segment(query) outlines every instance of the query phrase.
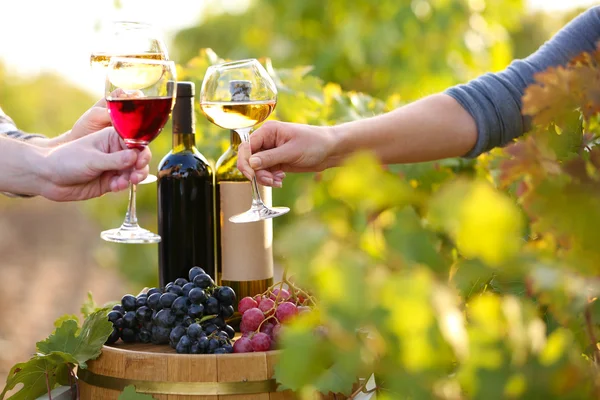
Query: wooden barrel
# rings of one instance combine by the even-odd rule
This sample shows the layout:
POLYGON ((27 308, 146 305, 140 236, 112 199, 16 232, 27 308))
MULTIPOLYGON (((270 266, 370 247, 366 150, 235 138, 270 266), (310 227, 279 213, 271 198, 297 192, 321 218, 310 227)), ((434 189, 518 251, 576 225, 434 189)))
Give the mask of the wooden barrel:
MULTIPOLYGON (((208 355, 197 355, 177 354, 169 346, 148 344, 119 344, 104 347, 98 360, 88 361, 88 369, 78 371, 80 400, 116 400, 126 386, 134 385, 139 393, 151 394, 156 400, 215 400, 219 399, 236 400, 296 400, 296 396, 290 391, 276 392, 277 386, 273 378, 275 365, 279 351, 274 351, 238 354, 208 355)), ((338 399, 345 398, 332 395, 322 396, 323 399, 338 399)))

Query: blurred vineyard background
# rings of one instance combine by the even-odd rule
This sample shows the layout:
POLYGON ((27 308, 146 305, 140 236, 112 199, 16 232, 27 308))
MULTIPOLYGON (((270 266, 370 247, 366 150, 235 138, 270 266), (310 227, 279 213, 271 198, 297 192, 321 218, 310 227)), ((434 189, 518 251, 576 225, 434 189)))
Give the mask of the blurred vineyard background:
MULTIPOLYGON (((581 10, 562 12, 530 12, 522 0, 357 0, 350 2, 339 0, 255 0, 241 13, 211 13, 203 15, 196 26, 179 30, 168 43, 171 56, 179 65, 179 78, 195 81, 198 89, 206 67, 219 59, 261 58, 276 78, 281 93, 274 118, 286 121, 316 124, 331 124, 374 115, 472 78, 484 72, 501 70, 514 58, 527 56, 581 10)), ((157 283, 157 246, 122 246, 104 243, 99 238, 100 230, 120 225, 126 205, 126 192, 78 204, 56 204, 40 199, 18 199, 0 198, 0 302, 6 306, 0 307, 0 381, 15 362, 25 359, 34 348, 35 341, 47 335, 55 318, 65 313, 76 313, 88 290, 102 303, 157 283)), ((54 136, 68 130, 79 116, 96 101, 93 95, 52 74, 23 78, 6 71, 0 63, 0 104, 22 130, 54 136)), ((311 173, 287 177, 282 189, 274 190, 274 203, 290 206, 293 211, 286 217, 275 220, 275 249, 279 240, 278 232, 285 226, 300 223, 299 215, 311 209, 301 195, 315 177, 311 173)), ((213 163, 227 146, 229 134, 210 125, 198 113, 197 146, 213 163)), ((138 191, 138 210, 143 226, 156 231, 156 185, 141 186, 138 191)), ((415 178, 451 172, 451 168, 467 167, 472 161, 446 160, 442 172, 432 164, 395 168, 415 178)), ((150 145, 154 155, 152 171, 170 147, 169 125, 160 137, 150 145)), ((286 257, 278 251, 280 263, 286 257)))

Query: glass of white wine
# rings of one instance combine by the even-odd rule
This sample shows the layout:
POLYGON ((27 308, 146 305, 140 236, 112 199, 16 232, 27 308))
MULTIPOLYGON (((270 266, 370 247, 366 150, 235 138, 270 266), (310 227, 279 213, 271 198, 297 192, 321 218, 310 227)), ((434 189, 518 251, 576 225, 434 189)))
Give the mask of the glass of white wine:
MULTIPOLYGON (((146 23, 129 21, 111 21, 101 25, 93 43, 90 58, 90 63, 93 71, 101 73, 103 85, 110 59, 114 57, 120 57, 166 61, 169 59, 167 49, 160 31, 151 25, 146 23)), ((147 76, 146 71, 142 70, 137 78, 140 83, 140 87, 145 87, 153 84, 149 81, 147 86, 142 82, 147 76)), ((155 182, 157 178, 154 174, 149 174, 141 184, 146 184, 155 182)))
MULTIPOLYGON (((200 106, 209 121, 222 128, 236 131, 243 142, 249 142, 249 136, 252 128, 266 120, 275 108, 277 101, 277 90, 275 84, 263 66, 255 58, 210 66, 207 70, 203 81, 200 96, 200 106)), ((248 211, 228 218, 233 223, 247 223, 277 217, 287 213, 290 209, 286 207, 268 207, 262 202, 255 177, 252 181, 252 202, 251 207, 248 211)))

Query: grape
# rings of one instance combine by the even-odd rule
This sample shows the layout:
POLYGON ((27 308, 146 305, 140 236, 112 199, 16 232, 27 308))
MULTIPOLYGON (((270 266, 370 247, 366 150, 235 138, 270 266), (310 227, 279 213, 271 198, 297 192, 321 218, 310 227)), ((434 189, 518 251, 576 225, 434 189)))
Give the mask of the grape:
POLYGON ((201 326, 197 323, 194 323, 189 326, 187 330, 187 334, 190 338, 191 339, 195 339, 199 338, 200 334, 201 334, 202 330, 201 326))
POLYGON ((213 354, 216 349, 220 347, 219 342, 218 340, 213 338, 214 339, 209 339, 208 346, 208 351, 206 351, 210 354, 213 354))
POLYGON ((266 351, 270 350, 271 344, 271 338, 265 333, 259 332, 252 337, 251 342, 252 347, 255 352, 266 351))
POLYGON ((257 295, 255 295, 253 299, 256 301, 257 305, 256 307, 258 307, 258 304, 263 300, 261 299, 266 298, 260 294, 257 295))
POLYGON ((205 271, 201 268, 196 266, 192 268, 191 268, 188 275, 190 283, 191 282, 193 282, 195 277, 200 274, 205 274, 205 271))
POLYGON ((198 342, 193 342, 190 349, 190 354, 202 354, 202 350, 198 342))
POLYGON ((204 306, 201 304, 192 304, 188 309, 188 315, 192 318, 200 318, 203 316, 204 312, 204 306))
POLYGON ((127 311, 123 317, 124 325, 125 328, 128 328, 133 329, 137 324, 136 314, 135 311, 127 311))
POLYGON ((109 321, 112 323, 113 323, 118 319, 123 317, 123 315, 121 312, 114 310, 112 311, 110 311, 107 316, 109 321))
POLYGON ((177 298, 172 302, 171 308, 175 313, 177 316, 181 316, 185 315, 188 311, 188 305, 187 307, 188 298, 184 296, 182 296, 177 298))
POLYGON ((191 283, 187 283, 183 286, 182 287, 182 293, 184 296, 188 296, 190 291, 194 288, 195 288, 194 284, 190 282, 191 283))
POLYGON ((134 311, 135 309, 136 299, 133 295, 128 294, 124 296, 123 295, 121 302, 125 311, 134 311))
POLYGON ((168 293, 172 293, 178 296, 180 296, 183 294, 182 287, 174 284, 167 290, 168 293))
POLYGON ((186 335, 186 331, 185 327, 181 326, 177 326, 171 330, 169 338, 171 342, 176 343, 174 344, 178 343, 182 336, 186 335))
POLYGON ((204 328, 204 332, 208 335, 212 334, 214 332, 219 330, 219 328, 215 325, 211 323, 208 323, 204 328))
POLYGON ((247 310, 258 307, 258 304, 253 298, 249 297, 245 297, 240 300, 240 301, 238 305, 238 311, 242 314, 244 314, 247 310))
POLYGON ((226 286, 222 286, 224 287, 221 287, 216 291, 215 296, 219 301, 222 304, 227 306, 232 305, 236 302, 236 295, 234 291, 231 287, 226 286))
POLYGON ((136 299, 136 308, 138 308, 146 305, 147 299, 147 295, 145 294, 140 294, 136 299))
POLYGON ((227 350, 222 347, 218 347, 220 348, 215 349, 213 353, 214 354, 227 354, 227 350))
POLYGON ((244 323, 244 321, 242 320, 239 326, 241 334, 245 334, 253 331, 249 329, 248 329, 244 323))
POLYGON ((282 323, 287 320, 291 318, 297 314, 297 309, 296 305, 290 302, 284 302, 280 304, 279 304, 276 311, 276 318, 282 323))
POLYGON ((167 292, 170 287, 175 283, 172 282, 170 282, 166 284, 164 288, 163 293, 167 292))
POLYGON ((280 292, 279 288, 277 288, 272 291, 272 293, 270 297, 272 300, 280 302, 288 300, 291 297, 289 292, 285 289, 281 289, 281 294, 278 293, 280 292), (279 294, 279 298, 277 299, 278 294, 279 294))
POLYGON ((171 330, 170 328, 158 326, 156 326, 156 325, 152 327, 152 337, 151 339, 152 343, 157 344, 164 344, 169 343, 169 338, 171 330))
POLYGON ((259 304, 258 308, 263 312, 265 316, 269 316, 273 314, 274 312, 275 301, 270 298, 264 298, 259 304))
POLYGON ((271 336, 273 329, 275 326, 275 324, 271 322, 265 322, 265 323, 261 325, 260 332, 264 333, 270 336, 271 336))
POLYGON ((153 295, 154 294, 162 294, 162 291, 160 289, 156 288, 152 288, 148 290, 147 295, 149 297, 153 295))
POLYGON ((174 281, 174 285, 176 285, 182 287, 189 282, 184 278, 178 278, 174 281))
POLYGON ((182 324, 183 326, 188 327, 192 324, 194 323, 194 319, 188 315, 187 315, 183 317, 182 324))
POLYGON ((196 275, 193 281, 196 286, 202 289, 205 289, 211 286, 214 286, 214 281, 208 274, 204 273, 203 273, 196 275))
POLYGON ((299 306, 297 307, 298 313, 298 315, 305 314, 311 312, 311 308, 308 306, 299 306))
POLYGON ((226 325, 224 329, 224 330, 228 335, 230 339, 233 339, 235 335, 235 332, 234 328, 229 325, 226 325))
POLYGON ((208 350, 209 341, 211 341, 205 336, 199 338, 198 341, 198 345, 202 353, 205 354, 208 350))
POLYGON ((120 333, 119 329, 113 327, 113 331, 112 332, 107 339, 105 343, 108 344, 112 344, 116 342, 120 337, 120 333))
POLYGON ((145 306, 142 306, 136 310, 136 318, 139 322, 150 321, 152 318, 152 311, 149 307, 145 306))
POLYGON ((152 336, 151 331, 150 331, 146 329, 141 329, 138 335, 139 341, 143 343, 150 343, 151 341, 152 336))
POLYGON ((224 349, 225 349, 226 353, 233 353, 233 346, 230 344, 225 344, 221 347, 224 349))
POLYGON ((271 336, 276 343, 279 339, 279 337, 281 329, 281 324, 278 324, 274 326, 271 333, 271 336))
POLYGON ((124 342, 129 343, 135 342, 136 336, 135 331, 132 329, 128 328, 124 328, 121 332, 121 338, 124 342))
POLYGON ((192 303, 197 304, 203 303, 207 300, 207 296, 203 289, 197 288, 198 287, 191 289, 188 295, 189 298, 192 303))
POLYGON ((147 300, 146 305, 152 309, 153 310, 158 310, 163 307, 160 303, 160 299, 162 294, 158 293, 154 293, 148 297, 147 300))
POLYGON ((160 304, 164 307, 171 307, 171 306, 173 302, 178 296, 177 294, 171 293, 165 293, 161 295, 160 300, 160 304))
POLYGON ((265 318, 264 314, 257 308, 247 310, 242 317, 242 322, 249 331, 254 331, 258 328, 260 324, 265 318))
POLYGON ((220 311, 219 315, 226 319, 229 318, 234 315, 235 311, 233 307, 234 306, 229 305, 227 306, 221 305, 220 311))
POLYGON ((122 305, 120 304, 115 304, 112 309, 113 311, 117 311, 123 314, 126 312, 122 305))
POLYGON ((176 346, 176 352, 179 354, 189 354, 190 352, 191 343, 189 343, 189 338, 187 346, 183 340, 183 336, 182 338, 176 346))
POLYGON ((167 328, 172 326, 175 323, 176 317, 175 315, 171 313, 170 309, 161 309, 163 310, 159 311, 153 319, 154 324, 158 326, 167 328))
POLYGON ((233 352, 236 353, 245 353, 254 352, 253 348, 252 343, 250 339, 246 337, 242 337, 235 341, 235 342, 233 346, 233 352))
POLYGON ((205 310, 206 314, 211 315, 216 315, 218 314, 220 310, 220 306, 219 302, 216 298, 212 297, 209 297, 206 301, 206 305, 205 310))
POLYGON ((118 318, 113 324, 114 327, 117 328, 121 328, 125 327, 125 323, 123 319, 124 318, 118 318))
POLYGON ((222 317, 216 317, 211 320, 212 323, 216 325, 219 329, 223 329, 225 326, 226 325, 225 322, 222 317))

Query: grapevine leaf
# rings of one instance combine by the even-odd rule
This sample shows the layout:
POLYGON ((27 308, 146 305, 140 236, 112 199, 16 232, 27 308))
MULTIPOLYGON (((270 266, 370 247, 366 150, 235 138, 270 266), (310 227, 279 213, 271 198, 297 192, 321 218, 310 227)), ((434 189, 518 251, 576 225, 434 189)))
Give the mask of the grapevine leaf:
POLYGON ((146 394, 141 394, 137 393, 135 387, 132 385, 128 385, 130 386, 125 387, 124 391, 119 395, 118 400, 150 400, 154 399, 154 397, 150 395, 146 394))
POLYGON ((56 328, 60 327, 63 323, 64 322, 68 320, 75 320, 78 324, 79 322, 78 318, 76 315, 72 314, 65 314, 57 319, 54 323, 55 328, 56 328))
POLYGON ((23 387, 9 398, 11 400, 23 400, 34 399, 53 389, 59 382, 65 382, 67 378, 69 368, 64 368, 69 364, 73 364, 77 361, 71 355, 60 352, 53 352, 46 355, 36 355, 26 362, 16 364, 9 372, 4 390, 0 394, 0 400, 4 399, 7 392, 15 388, 15 386, 21 383, 23 387))
POLYGON ((94 300, 91 292, 88 292, 86 301, 82 304, 80 311, 83 315, 85 319, 86 318, 95 311, 99 308, 98 306, 94 300))
POLYGON ((80 331, 76 320, 66 320, 45 340, 37 343, 38 351, 43 354, 48 354, 54 351, 58 351, 70 354, 76 359, 80 367, 87 368, 86 361, 97 358, 100 354, 103 345, 112 331, 112 325, 107 319, 107 309, 102 309, 91 314, 84 322, 80 331))

